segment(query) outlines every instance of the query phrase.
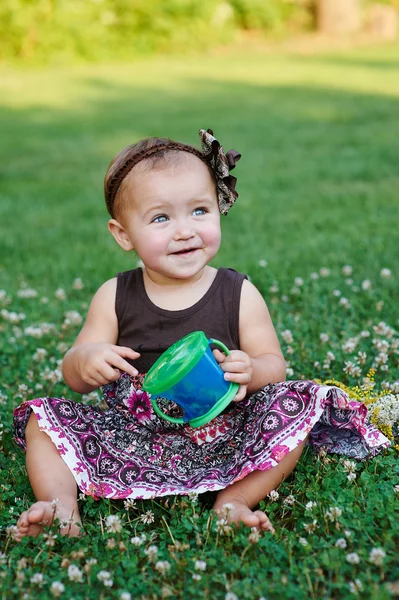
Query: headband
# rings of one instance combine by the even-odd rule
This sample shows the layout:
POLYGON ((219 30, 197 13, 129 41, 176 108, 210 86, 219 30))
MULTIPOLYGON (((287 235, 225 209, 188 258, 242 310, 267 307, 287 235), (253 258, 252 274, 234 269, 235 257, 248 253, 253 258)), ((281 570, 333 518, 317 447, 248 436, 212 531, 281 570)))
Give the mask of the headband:
POLYGON ((235 168, 236 162, 241 158, 241 154, 232 149, 225 154, 223 148, 213 134, 211 129, 206 130, 202 129, 199 132, 201 144, 202 152, 191 146, 170 140, 161 140, 155 145, 146 150, 141 151, 125 161, 114 175, 109 183, 105 198, 108 211, 113 218, 113 207, 116 196, 124 179, 136 164, 145 159, 161 151, 174 150, 179 150, 193 154, 206 163, 211 170, 215 178, 217 190, 219 210, 225 216, 238 197, 238 194, 235 189, 236 182, 236 178, 230 175, 230 171, 235 168))

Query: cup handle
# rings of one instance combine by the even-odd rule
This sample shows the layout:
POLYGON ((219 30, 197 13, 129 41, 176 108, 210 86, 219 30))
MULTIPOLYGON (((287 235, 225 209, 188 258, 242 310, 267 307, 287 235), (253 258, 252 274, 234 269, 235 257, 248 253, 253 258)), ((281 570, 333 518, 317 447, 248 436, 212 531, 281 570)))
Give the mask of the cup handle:
POLYGON ((209 344, 213 344, 219 347, 226 355, 226 356, 230 354, 230 352, 228 348, 221 342, 218 340, 212 338, 210 339, 209 340, 209 344))
POLYGON ((155 413, 162 418, 172 423, 178 424, 182 424, 186 422, 181 418, 175 418, 168 415, 163 412, 159 407, 156 401, 156 396, 155 398, 151 397, 150 399, 155 413))

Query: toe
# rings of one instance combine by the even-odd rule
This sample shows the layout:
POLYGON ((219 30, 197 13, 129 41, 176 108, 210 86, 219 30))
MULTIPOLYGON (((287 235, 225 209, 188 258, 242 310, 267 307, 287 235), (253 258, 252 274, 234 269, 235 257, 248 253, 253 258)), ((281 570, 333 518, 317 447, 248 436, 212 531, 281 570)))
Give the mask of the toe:
POLYGON ((259 520, 259 526, 262 530, 269 531, 273 534, 275 532, 274 528, 271 522, 267 516, 263 511, 255 511, 254 515, 255 514, 258 516, 259 520))

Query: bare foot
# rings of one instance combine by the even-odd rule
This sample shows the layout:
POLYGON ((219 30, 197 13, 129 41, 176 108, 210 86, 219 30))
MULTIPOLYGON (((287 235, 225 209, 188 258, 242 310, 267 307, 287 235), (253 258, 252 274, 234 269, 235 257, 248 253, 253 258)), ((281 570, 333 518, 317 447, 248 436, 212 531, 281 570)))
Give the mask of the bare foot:
POLYGON ((252 511, 246 503, 235 500, 221 505, 216 503, 213 508, 218 515, 225 519, 230 523, 234 523, 238 524, 242 523, 247 526, 252 528, 254 527, 261 531, 269 531, 273 534, 275 531, 271 522, 265 513, 260 510, 252 511))
POLYGON ((23 512, 19 518, 17 525, 18 530, 14 535, 15 541, 20 541, 23 537, 30 536, 35 537, 44 531, 45 526, 51 526, 57 517, 63 525, 60 528, 60 535, 68 535, 72 537, 79 536, 81 532, 79 525, 81 525, 80 515, 77 507, 68 507, 61 503, 40 501, 33 504, 28 510, 23 512))

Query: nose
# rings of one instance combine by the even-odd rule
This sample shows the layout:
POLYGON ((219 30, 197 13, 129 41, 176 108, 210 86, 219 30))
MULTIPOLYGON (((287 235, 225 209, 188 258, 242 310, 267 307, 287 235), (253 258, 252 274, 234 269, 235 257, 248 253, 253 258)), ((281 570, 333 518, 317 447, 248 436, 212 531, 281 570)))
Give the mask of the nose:
POLYGON ((195 232, 193 227, 193 223, 186 219, 181 219, 176 221, 176 225, 174 235, 174 239, 177 240, 185 239, 186 240, 191 238, 195 236, 195 232))

